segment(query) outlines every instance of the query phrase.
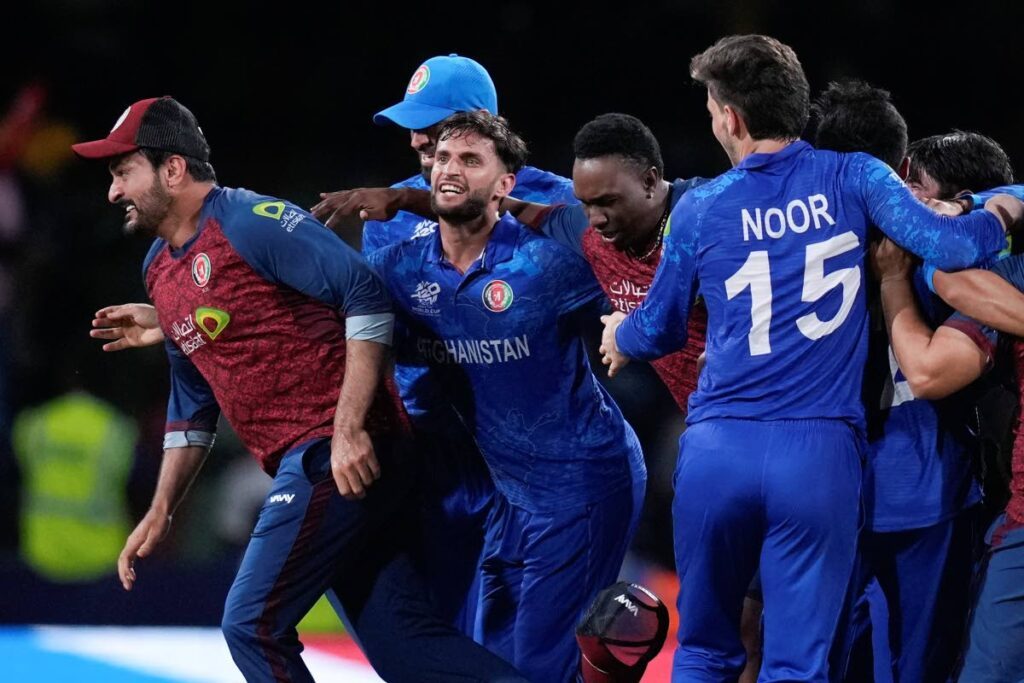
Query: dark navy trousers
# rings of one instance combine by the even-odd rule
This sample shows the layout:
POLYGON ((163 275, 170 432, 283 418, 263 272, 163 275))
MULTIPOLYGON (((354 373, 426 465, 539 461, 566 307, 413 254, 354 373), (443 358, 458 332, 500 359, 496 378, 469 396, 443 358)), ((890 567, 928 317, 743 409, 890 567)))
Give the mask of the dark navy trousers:
POLYGON ((400 445, 381 441, 375 445, 383 473, 363 500, 347 501, 338 494, 330 471, 330 440, 320 438, 289 451, 282 460, 225 605, 222 628, 233 658, 248 682, 312 681, 300 655, 302 649, 295 626, 325 591, 333 592, 334 603, 342 606, 368 659, 385 681, 478 681, 525 682, 513 667, 458 632, 451 624, 437 617, 428 593, 406 550, 415 515, 415 501, 400 445))

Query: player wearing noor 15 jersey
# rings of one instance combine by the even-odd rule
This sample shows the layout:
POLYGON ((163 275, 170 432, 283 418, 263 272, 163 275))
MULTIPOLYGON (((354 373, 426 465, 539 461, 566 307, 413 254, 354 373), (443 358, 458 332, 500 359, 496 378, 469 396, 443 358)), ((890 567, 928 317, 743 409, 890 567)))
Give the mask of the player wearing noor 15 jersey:
POLYGON ((484 645, 516 663, 531 680, 561 682, 574 678, 578 661, 573 627, 598 591, 615 579, 640 511, 646 475, 637 439, 590 370, 578 326, 604 298, 585 261, 557 243, 525 229, 510 216, 497 220, 497 205, 515 183, 514 173, 525 155, 525 144, 498 118, 481 111, 453 116, 441 131, 432 178, 432 205, 441 222, 437 234, 381 249, 370 257, 395 301, 399 323, 409 328, 398 345, 398 357, 429 364, 435 383, 472 433, 493 476, 497 494, 487 525, 481 568, 482 576, 475 635, 484 645))
POLYGON ((1000 219, 988 212, 957 221, 938 216, 918 202, 887 166, 869 155, 821 152, 797 140, 808 118, 809 90, 801 65, 790 48, 765 36, 731 36, 693 59, 690 74, 707 86, 712 128, 735 168, 685 195, 673 211, 664 256, 646 301, 628 317, 612 315, 602 344, 614 371, 625 357, 648 359, 665 355, 685 343, 686 322, 697 281, 708 309, 707 364, 692 397, 675 476, 674 527, 681 618, 673 681, 713 681, 734 679, 744 662, 737 631, 741 600, 759 560, 765 605, 763 680, 826 681, 828 653, 853 564, 857 538, 864 419, 860 393, 866 350, 866 310, 863 292, 863 258, 870 223, 922 255, 960 269, 998 252, 1006 244, 1000 219))

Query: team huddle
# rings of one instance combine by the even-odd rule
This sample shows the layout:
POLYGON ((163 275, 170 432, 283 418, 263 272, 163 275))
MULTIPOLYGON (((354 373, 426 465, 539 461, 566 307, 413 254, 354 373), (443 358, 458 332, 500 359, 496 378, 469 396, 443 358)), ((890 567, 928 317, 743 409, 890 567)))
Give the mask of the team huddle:
MULTIPOLYGON (((588 363, 587 324, 604 322, 599 352, 611 376, 632 360, 649 361, 687 417, 673 482, 672 529, 680 591, 673 681, 872 681, 872 658, 898 681, 1019 681, 1024 676, 1024 474, 1012 479, 1004 514, 986 517, 975 470, 977 387, 1000 371, 1000 356, 1024 357, 1024 261, 1010 251, 1008 235, 1024 218, 1024 186, 1015 186, 1006 153, 984 135, 958 132, 908 143, 907 126, 885 92, 859 82, 832 84, 812 103, 808 82, 793 49, 767 36, 728 36, 692 59, 689 74, 705 88, 713 133, 733 167, 715 178, 667 180, 658 142, 642 121, 625 114, 599 115, 576 133, 572 180, 526 165, 527 146, 499 115, 495 85, 478 62, 455 55, 434 57, 416 69, 402 101, 376 114, 374 122, 409 129, 421 172, 392 187, 326 192, 309 212, 284 200, 217 185, 208 143, 192 113, 169 96, 131 104, 105 139, 73 145, 81 157, 109 160, 109 201, 125 209, 125 229, 155 238, 142 270, 151 305, 127 304, 99 310, 92 334, 113 350, 164 343, 172 370, 163 463, 150 510, 128 538, 117 567, 126 591, 137 581, 135 565, 158 545, 212 445, 221 412, 273 482, 225 605, 222 627, 233 659, 248 681, 310 681, 295 626, 324 593, 381 677, 389 681, 638 681, 665 638, 667 612, 656 597, 636 584, 615 584, 640 516, 648 476, 638 438, 588 363), (361 256, 328 229, 350 214, 364 219, 361 256), (872 647, 871 629, 888 633, 888 647, 872 647), (813 109, 814 135, 802 141, 813 109), (987 549, 975 539, 988 524, 987 549)), ((987 510, 1002 491, 984 476, 987 510)), ((1024 468, 1024 445, 1013 444, 1013 472, 1024 468)))

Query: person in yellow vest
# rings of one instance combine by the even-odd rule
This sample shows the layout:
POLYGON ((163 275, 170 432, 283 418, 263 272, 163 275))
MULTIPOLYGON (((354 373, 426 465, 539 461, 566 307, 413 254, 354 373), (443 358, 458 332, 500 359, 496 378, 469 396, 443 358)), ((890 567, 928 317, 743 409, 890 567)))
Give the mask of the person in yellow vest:
POLYGON ((114 571, 123 540, 130 531, 126 499, 126 486, 132 463, 137 431, 133 422, 110 405, 83 391, 72 391, 38 406, 27 408, 20 412, 13 424, 13 448, 22 473, 20 529, 22 558, 39 574, 54 582, 89 582, 114 571))

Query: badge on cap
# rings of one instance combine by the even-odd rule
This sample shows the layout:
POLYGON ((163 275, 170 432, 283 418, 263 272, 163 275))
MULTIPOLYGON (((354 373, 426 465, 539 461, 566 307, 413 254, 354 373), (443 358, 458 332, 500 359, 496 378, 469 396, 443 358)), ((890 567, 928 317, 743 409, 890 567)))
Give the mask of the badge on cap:
POLYGON ((430 68, 425 64, 419 67, 414 73, 407 88, 407 94, 415 94, 421 91, 427 84, 430 78, 430 68))
POLYGON ((110 132, 112 133, 120 127, 124 122, 127 118, 131 110, 131 106, 130 106, 124 110, 124 111, 117 120, 112 128, 110 132))

